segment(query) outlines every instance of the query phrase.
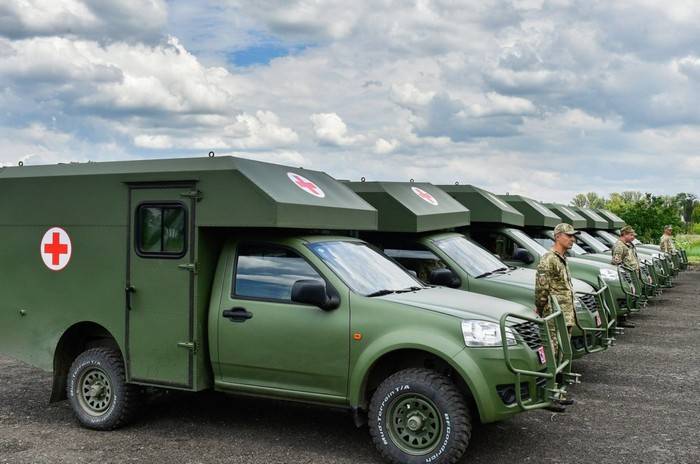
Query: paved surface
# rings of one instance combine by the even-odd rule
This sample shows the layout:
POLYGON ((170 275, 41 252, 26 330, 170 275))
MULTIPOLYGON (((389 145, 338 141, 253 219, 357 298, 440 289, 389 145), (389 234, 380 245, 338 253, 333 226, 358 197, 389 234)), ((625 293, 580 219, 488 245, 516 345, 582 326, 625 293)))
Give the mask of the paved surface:
MULTIPOLYGON (((577 362, 574 369, 584 375, 584 383, 574 388, 578 403, 562 416, 541 411, 525 414, 503 423, 477 427, 464 463, 532 462, 537 463, 579 462, 700 463, 700 271, 683 273, 677 285, 634 319, 639 328, 628 330, 613 349, 577 362)), ((78 428, 67 403, 47 405, 51 382, 48 374, 0 356, 0 463, 201 463, 380 463, 365 429, 356 429, 347 413, 276 402, 235 398, 216 394, 196 395, 172 395, 157 399, 145 408, 138 422, 123 430, 103 433, 78 428)))

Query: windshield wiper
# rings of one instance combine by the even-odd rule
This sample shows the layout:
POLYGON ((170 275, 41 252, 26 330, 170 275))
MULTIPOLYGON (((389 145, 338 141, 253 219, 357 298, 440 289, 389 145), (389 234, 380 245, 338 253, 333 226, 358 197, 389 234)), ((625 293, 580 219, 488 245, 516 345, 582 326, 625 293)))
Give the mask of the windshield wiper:
POLYGON ((477 279, 481 278, 486 277, 493 274, 495 272, 493 271, 489 271, 484 273, 483 273, 475 277, 477 279))
POLYGON ((426 287, 411 286, 413 287, 407 287, 407 288, 395 291, 395 293, 405 293, 415 291, 423 290, 426 287))
POLYGON ((382 296, 395 293, 397 292, 396 290, 382 289, 366 295, 366 297, 375 297, 382 296))
POLYGON ((509 271, 509 268, 505 267, 501 267, 503 268, 499 268, 491 272, 494 272, 492 273, 501 272, 505 272, 509 271))

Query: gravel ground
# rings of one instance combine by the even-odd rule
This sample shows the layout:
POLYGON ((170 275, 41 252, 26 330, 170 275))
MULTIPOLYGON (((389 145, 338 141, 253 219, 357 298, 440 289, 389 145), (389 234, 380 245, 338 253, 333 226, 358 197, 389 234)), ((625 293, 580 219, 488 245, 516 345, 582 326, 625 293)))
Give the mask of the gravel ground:
MULTIPOLYGON (((477 426, 464 462, 477 463, 515 462, 678 463, 700 463, 700 331, 700 270, 683 273, 676 284, 634 319, 638 326, 619 337, 617 345, 607 352, 589 356, 575 364, 575 371, 583 374, 583 383, 572 388, 578 403, 560 416, 542 411, 525 414, 503 423, 477 426)), ((94 432, 78 427, 66 402, 46 405, 51 386, 50 375, 0 355, 0 463, 202 463, 380 463, 365 429, 355 429, 348 414, 340 411, 275 402, 230 397, 213 393, 198 395, 182 394, 168 395, 149 402, 136 423, 118 432, 94 432)))

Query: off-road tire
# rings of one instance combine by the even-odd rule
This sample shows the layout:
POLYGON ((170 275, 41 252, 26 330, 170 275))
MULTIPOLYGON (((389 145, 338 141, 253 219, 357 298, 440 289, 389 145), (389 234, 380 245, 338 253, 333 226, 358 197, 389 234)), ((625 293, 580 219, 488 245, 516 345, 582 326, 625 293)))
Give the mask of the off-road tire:
POLYGON ((368 417, 370 434, 376 447, 384 459, 394 464, 454 464, 461 458, 467 449, 471 435, 471 418, 467 403, 463 395, 449 377, 428 369, 412 368, 397 372, 383 381, 373 395, 370 404, 368 417), (395 410, 402 404, 410 404, 412 397, 432 406, 440 419, 440 427, 434 444, 423 450, 415 449, 407 453, 405 438, 397 437, 396 426, 389 423, 392 416, 398 425, 405 420, 400 419, 401 413, 395 410))
POLYGON ((96 430, 112 430, 122 427, 132 418, 137 407, 139 392, 137 387, 126 383, 125 370, 121 355, 116 349, 100 347, 90 349, 79 355, 72 364, 68 374, 67 385, 67 395, 75 415, 82 426, 96 430), (102 398, 87 395, 88 387, 91 381, 94 386, 101 391, 105 392, 102 398))

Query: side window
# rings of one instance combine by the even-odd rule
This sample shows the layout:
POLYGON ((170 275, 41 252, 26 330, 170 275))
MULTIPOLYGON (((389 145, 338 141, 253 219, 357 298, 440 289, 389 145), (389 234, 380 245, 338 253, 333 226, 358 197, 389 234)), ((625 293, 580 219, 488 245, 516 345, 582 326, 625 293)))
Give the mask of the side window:
POLYGON ((389 248, 384 250, 384 253, 398 262, 407 269, 416 273, 416 277, 427 284, 431 270, 448 267, 442 260, 431 251, 427 249, 395 249, 389 248))
POLYGON ((138 206, 136 213, 136 248, 139 255, 145 257, 158 257, 175 258, 185 256, 187 248, 187 212, 181 203, 155 204, 145 203, 138 206))
POLYGON ((299 280, 317 280, 323 282, 324 280, 312 266, 302 257, 292 250, 272 244, 261 244, 252 243, 239 245, 235 270, 233 293, 233 297, 256 298, 271 300, 291 301, 291 293, 293 284, 299 280))

